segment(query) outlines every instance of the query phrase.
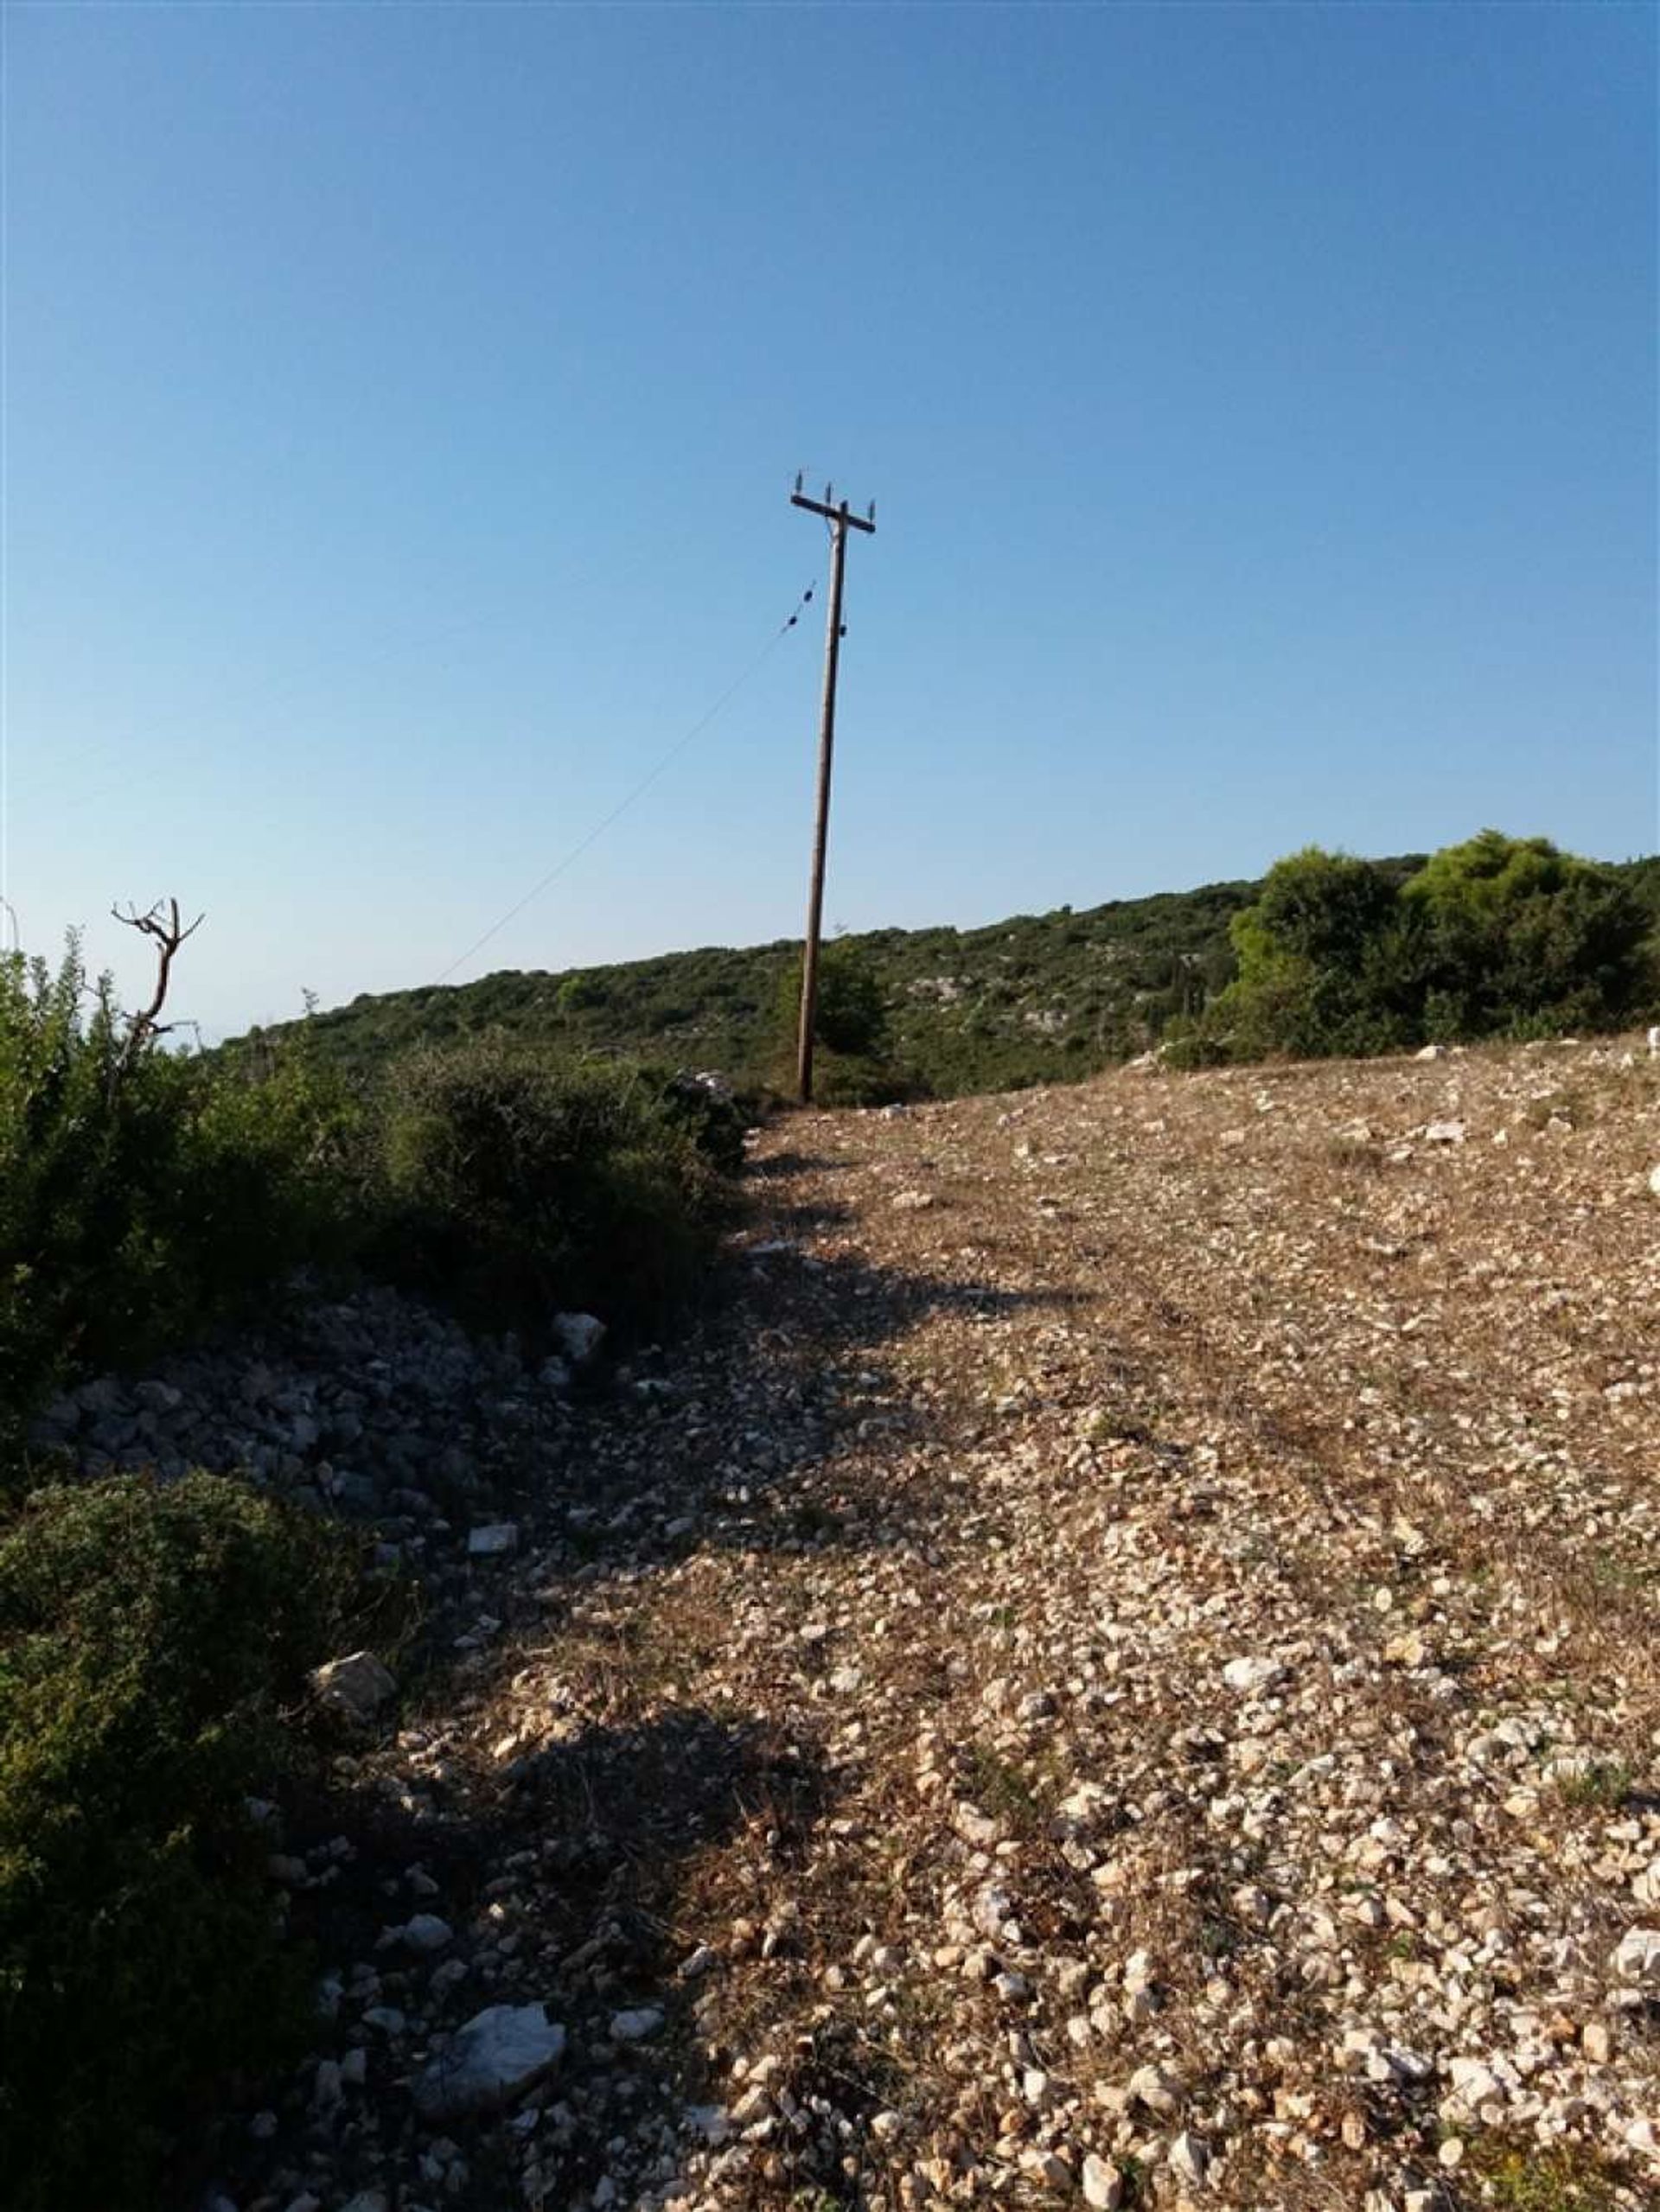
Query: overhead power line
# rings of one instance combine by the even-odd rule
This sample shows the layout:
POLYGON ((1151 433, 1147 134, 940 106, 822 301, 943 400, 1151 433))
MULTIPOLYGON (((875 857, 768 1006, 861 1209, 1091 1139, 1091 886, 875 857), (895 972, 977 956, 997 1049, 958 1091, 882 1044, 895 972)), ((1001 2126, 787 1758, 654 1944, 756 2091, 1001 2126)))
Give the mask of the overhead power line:
POLYGON ((650 789, 653 786, 757 673, 814 598, 814 583, 809 583, 788 616, 737 678, 694 724, 667 749, 621 801, 555 863, 541 878, 435 979, 443 985, 548 889, 650 789))

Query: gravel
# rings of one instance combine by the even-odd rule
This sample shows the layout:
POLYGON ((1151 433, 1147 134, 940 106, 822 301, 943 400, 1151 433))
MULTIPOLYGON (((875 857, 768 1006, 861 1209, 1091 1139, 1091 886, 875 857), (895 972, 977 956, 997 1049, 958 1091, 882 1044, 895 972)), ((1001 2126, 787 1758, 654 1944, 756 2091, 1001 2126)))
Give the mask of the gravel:
MULTIPOLYGON (((1636 2212, 1660 2192, 1660 1503, 1654 1484, 1660 1064, 1625 1045, 1584 1044, 1182 1076, 1152 1065, 1076 1087, 884 1112, 792 1115, 763 1134, 715 1296, 675 1346, 635 1350, 578 1398, 434 1330, 447 1410, 414 1418, 412 1373, 378 1396, 355 1356, 322 1364, 312 1393, 317 1444, 291 1450, 310 1485, 350 1396, 377 1448, 352 1458, 469 1622, 448 1690, 350 1752, 342 1769, 375 1817, 348 1839, 272 1837, 311 1886, 284 1890, 297 1915, 354 1900, 323 1932, 335 2007, 290 2084, 259 2094, 272 2130, 228 2116, 215 2189, 240 2212, 380 2190, 399 2207, 705 2212, 799 2206, 1083 2205, 1452 2212, 1489 2203, 1636 2212), (535 2012, 560 2055, 485 2111, 437 2105, 418 2086, 496 2008, 535 2012), (512 1500, 517 1549, 469 1561, 466 1535, 512 1500), (425 1912, 453 1931, 436 1954, 379 1940, 425 1912), (444 1496, 431 1470, 464 1431, 444 1496)), ((73 1428, 188 1418, 192 1391, 177 1408, 80 1396, 73 1428)))

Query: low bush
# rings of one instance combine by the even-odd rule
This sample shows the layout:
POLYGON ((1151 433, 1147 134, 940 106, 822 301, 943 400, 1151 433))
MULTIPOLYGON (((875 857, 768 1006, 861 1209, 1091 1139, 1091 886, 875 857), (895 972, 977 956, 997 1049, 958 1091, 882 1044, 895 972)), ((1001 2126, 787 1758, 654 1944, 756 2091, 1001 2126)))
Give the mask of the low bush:
POLYGON ((355 1554, 335 1531, 222 1478, 196 1474, 170 1486, 128 1476, 37 1494, 0 1533, 0 2164, 14 2212, 77 2212, 154 2202, 157 2176, 206 2096, 237 2069, 272 2065, 304 2039, 308 1963, 279 1939, 259 1836, 245 1807, 295 1760, 297 1736, 286 1721, 304 1697, 307 1670, 374 1632, 355 1554))
POLYGON ((746 1103, 716 1080, 681 1073, 662 1079, 658 1098, 663 1112, 673 1125, 684 1131, 709 1165, 723 1174, 736 1174, 745 1160, 745 1135, 754 1118, 754 1102, 746 1103))
POLYGON ((827 1107, 872 1107, 927 1095, 926 1087, 885 1060, 820 1047, 814 1054, 814 1093, 816 1103, 827 1107))
POLYGON ((90 985, 73 940, 58 970, 15 953, 0 959, 0 1403, 14 1425, 72 1367, 129 1365, 241 1308, 284 1268, 341 1246, 352 1230, 361 1117, 339 1079, 312 1071, 293 1050, 256 1076, 248 1068, 166 1053, 150 1040, 135 1050, 106 978, 90 985))
POLYGON ((466 1315, 535 1327, 559 1304, 592 1304, 610 1321, 650 1323, 689 1290, 704 1253, 717 1176, 685 1106, 667 1101, 663 1080, 616 1063, 562 1063, 497 1036, 418 1052, 398 1063, 387 1077, 383 1151, 389 1213, 374 1257, 386 1270, 450 1299, 466 1315))

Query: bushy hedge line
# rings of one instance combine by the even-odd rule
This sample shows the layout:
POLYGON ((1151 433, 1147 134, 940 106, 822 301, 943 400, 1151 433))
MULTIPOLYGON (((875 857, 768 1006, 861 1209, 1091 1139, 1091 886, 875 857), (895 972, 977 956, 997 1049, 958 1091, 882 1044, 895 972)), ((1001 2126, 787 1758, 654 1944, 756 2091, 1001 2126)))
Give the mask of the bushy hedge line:
POLYGON ((154 2204, 157 2178, 214 2089, 238 2069, 268 2067, 303 2045, 310 2008, 310 1963, 280 1940, 261 1839, 246 1805, 305 1755, 290 1717, 303 1700, 307 1670, 384 1628, 371 1608, 355 1553, 336 1531, 223 1478, 196 1474, 169 1486, 127 1476, 41 1493, 0 1530, 0 2171, 14 2212, 82 2212, 154 2204))
POLYGON ((1657 985, 1652 918, 1628 876, 1560 851, 1545 838, 1512 838, 1491 830, 1436 853, 1406 878, 1379 864, 1312 847, 1279 861, 1230 928, 1239 972, 1197 1019, 1172 1025, 1166 1036, 1178 1064, 1286 1055, 1363 1055, 1446 1042, 1613 1030, 1651 1013, 1657 985))
POLYGON ((613 1062, 558 1063, 546 1054, 490 1037, 415 1053, 366 1082, 318 1066, 298 1044, 187 1059, 149 1045, 134 1055, 105 982, 89 985, 74 946, 58 972, 13 954, 0 961, 0 1400, 15 1433, 29 1409, 74 1371, 132 1364, 262 1300, 297 1264, 362 1266, 456 1304, 482 1326, 533 1329, 558 1304, 591 1303, 611 1322, 654 1321, 693 1281, 721 1171, 742 1159, 742 1117, 730 1103, 667 1074, 613 1062))

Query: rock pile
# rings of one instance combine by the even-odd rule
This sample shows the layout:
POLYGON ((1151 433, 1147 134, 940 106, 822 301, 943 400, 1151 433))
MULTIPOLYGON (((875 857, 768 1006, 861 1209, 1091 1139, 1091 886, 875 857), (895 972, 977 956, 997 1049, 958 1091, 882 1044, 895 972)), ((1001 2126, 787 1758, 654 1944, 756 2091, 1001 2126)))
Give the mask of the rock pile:
POLYGON ((499 1526, 476 1526, 488 1504, 520 1490, 527 1466, 542 1463, 568 1423, 573 1370, 594 1361, 605 1330, 591 1315, 559 1315, 553 1330, 570 1356, 530 1361, 514 1338, 479 1340, 421 1303, 380 1286, 328 1304, 297 1299, 284 1325, 163 1361, 152 1374, 131 1381, 99 1376, 51 1405, 36 1424, 33 1440, 41 1450, 66 1452, 87 1476, 148 1467, 169 1478, 190 1468, 244 1474, 255 1485, 314 1509, 377 1527, 387 1559, 428 1572, 456 1551, 502 1552, 513 1540, 499 1526))

